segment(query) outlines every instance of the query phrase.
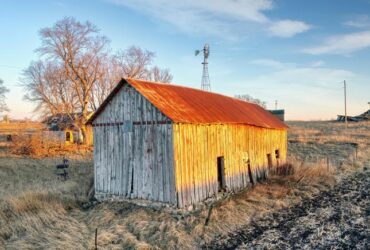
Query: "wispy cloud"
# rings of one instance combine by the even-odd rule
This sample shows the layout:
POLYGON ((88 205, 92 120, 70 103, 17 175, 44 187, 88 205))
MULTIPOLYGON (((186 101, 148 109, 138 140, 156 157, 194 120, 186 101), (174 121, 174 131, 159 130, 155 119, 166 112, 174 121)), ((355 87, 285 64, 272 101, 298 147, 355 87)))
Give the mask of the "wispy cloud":
POLYGON ((307 65, 299 65, 295 63, 287 63, 274 60, 263 59, 254 61, 267 65, 276 66, 270 73, 263 72, 261 75, 246 79, 236 86, 232 88, 240 93, 248 93, 263 100, 268 102, 269 108, 273 108, 273 100, 279 100, 280 107, 287 109, 287 115, 288 119, 302 119, 335 118, 337 114, 341 113, 342 101, 342 85, 339 83, 345 79, 351 82, 357 77, 355 73, 343 69, 327 67, 315 67, 311 64, 307 65))
POLYGON ((271 25, 268 29, 271 35, 281 37, 291 37, 297 34, 305 32, 312 28, 311 27, 311 26, 301 21, 287 20, 283 20, 275 22, 271 25))
POLYGON ((303 52, 314 55, 329 54, 344 54, 346 55, 353 52, 370 47, 370 31, 362 31, 364 32, 359 32, 342 35, 339 35, 327 38, 321 45, 310 47, 303 50, 303 52))
POLYGON ((271 11, 274 6, 273 0, 215 0, 211 1, 203 0, 185 0, 181 1, 165 0, 108 0, 108 1, 130 8, 147 15, 157 20, 160 20, 170 24, 180 31, 193 34, 197 34, 216 35, 230 38, 237 35, 241 35, 242 31, 248 30, 253 26, 261 26, 272 35, 283 37, 291 37, 295 35, 308 30, 310 26, 301 21, 287 20, 282 20, 272 21, 266 14, 267 11, 271 11))
POLYGON ((292 65, 290 64, 284 63, 277 60, 271 59, 254 59, 256 60, 252 60, 248 63, 252 64, 267 67, 277 69, 281 69, 286 68, 292 65))
POLYGON ((361 29, 366 28, 370 28, 370 19, 368 15, 359 15, 355 17, 354 18, 343 23, 345 26, 357 28, 361 29))
POLYGON ((321 60, 317 61, 315 61, 311 63, 311 67, 316 68, 321 67, 326 64, 325 63, 325 62, 321 60))

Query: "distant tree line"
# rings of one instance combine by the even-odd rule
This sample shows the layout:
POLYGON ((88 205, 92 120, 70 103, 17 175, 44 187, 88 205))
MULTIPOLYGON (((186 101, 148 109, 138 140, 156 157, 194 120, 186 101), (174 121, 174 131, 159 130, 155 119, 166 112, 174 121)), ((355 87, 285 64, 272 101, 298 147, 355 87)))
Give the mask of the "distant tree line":
POLYGON ((23 73, 22 84, 26 92, 24 99, 37 104, 36 111, 45 116, 61 113, 69 115, 74 119, 76 113, 80 113, 80 118, 75 125, 85 137, 86 130, 84 125, 88 118, 89 113, 95 111, 121 78, 125 77, 162 82, 171 82, 173 77, 168 69, 162 69, 151 65, 156 54, 135 46, 116 52, 112 52, 109 39, 99 33, 98 27, 89 22, 80 22, 71 17, 67 17, 58 21, 51 27, 40 29, 41 46, 36 50, 39 55, 39 60, 31 62, 29 66, 23 73))
POLYGON ((243 100, 249 102, 256 104, 264 108, 265 110, 267 106, 267 103, 266 102, 261 100, 257 98, 253 98, 253 97, 247 94, 243 94, 241 95, 235 95, 235 98, 243 100))
POLYGON ((9 90, 9 89, 4 86, 4 83, 2 79, 0 79, 0 111, 1 113, 7 111, 9 111, 9 109, 5 101, 5 94, 10 91, 9 90))

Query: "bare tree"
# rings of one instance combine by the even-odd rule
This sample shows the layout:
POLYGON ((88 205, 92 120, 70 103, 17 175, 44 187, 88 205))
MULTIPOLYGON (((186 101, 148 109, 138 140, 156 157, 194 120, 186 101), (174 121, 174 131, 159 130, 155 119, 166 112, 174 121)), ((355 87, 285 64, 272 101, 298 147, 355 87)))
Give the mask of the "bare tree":
POLYGON ((153 58, 156 55, 152 52, 133 46, 123 51, 119 51, 114 58, 116 64, 117 63, 121 69, 122 76, 130 78, 141 79, 147 79, 149 73, 148 66, 151 65, 153 58))
POLYGON ((27 94, 23 98, 37 104, 36 109, 38 111, 45 117, 51 114, 55 115, 60 113, 68 115, 71 115, 75 112, 78 105, 73 85, 71 83, 66 77, 63 67, 54 63, 42 61, 41 60, 36 62, 31 62, 30 66, 23 71, 23 77, 22 82, 27 94))
POLYGON ((9 89, 5 87, 2 79, 0 79, 0 112, 10 111, 9 110, 9 109, 7 105, 6 106, 5 98, 5 94, 10 91, 9 90, 9 89))
POLYGON ((66 79, 70 84, 76 96, 77 105, 76 108, 81 114, 81 118, 78 123, 78 127, 81 131, 85 139, 86 133, 84 125, 88 117, 91 98, 94 84, 101 78, 104 73, 104 68, 102 64, 104 58, 106 58, 108 51, 107 47, 109 42, 106 37, 98 35, 98 30, 94 25, 89 22, 81 23, 72 18, 68 17, 58 21, 52 28, 45 28, 40 31, 40 35, 42 43, 41 47, 37 49, 40 54, 62 66, 64 75, 66 79))
POLYGON ((123 76, 122 71, 120 67, 115 60, 113 55, 105 59, 102 65, 102 69, 104 73, 100 76, 99 80, 94 83, 91 94, 90 107, 90 111, 96 111, 97 109, 102 103, 114 87, 121 79, 123 76))
POLYGON ((169 70, 167 69, 160 69, 159 67, 155 66, 149 71, 148 78, 148 80, 158 82, 169 83, 172 81, 173 77, 169 70))
POLYGON ((45 114, 55 114, 64 113, 74 119, 76 113, 81 114, 74 125, 79 129, 85 139, 86 137, 86 129, 85 124, 91 111, 95 111, 122 77, 169 82, 173 79, 168 69, 162 70, 157 67, 150 68, 155 53, 133 46, 114 55, 110 55, 109 40, 105 37, 100 35, 98 30, 91 22, 80 23, 73 18, 69 17, 56 22, 54 26, 40 30, 41 45, 37 50, 41 57, 39 61, 31 63, 29 67, 24 71, 22 82, 26 91, 25 99, 37 104, 36 111, 45 114))
POLYGON ((242 94, 244 95, 235 95, 235 98, 243 100, 249 102, 256 104, 264 108, 265 110, 267 106, 266 107, 266 102, 256 98, 254 98, 251 96, 247 94, 242 94))

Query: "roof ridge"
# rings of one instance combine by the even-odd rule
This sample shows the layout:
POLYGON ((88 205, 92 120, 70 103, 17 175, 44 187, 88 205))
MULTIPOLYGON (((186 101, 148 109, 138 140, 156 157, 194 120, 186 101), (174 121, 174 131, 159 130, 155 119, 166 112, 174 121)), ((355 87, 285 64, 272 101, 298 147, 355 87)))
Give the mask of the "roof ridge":
POLYGON ((147 84, 155 84, 167 86, 172 87, 184 88, 202 92, 208 94, 218 95, 224 97, 230 98, 238 101, 245 102, 251 104, 256 105, 262 108, 264 108, 257 104, 250 101, 240 99, 236 97, 223 94, 215 92, 212 92, 200 89, 193 87, 186 86, 175 83, 171 83, 155 82, 150 81, 146 80, 137 79, 133 78, 128 78, 124 79, 127 80, 128 82, 131 80, 143 82, 147 84))

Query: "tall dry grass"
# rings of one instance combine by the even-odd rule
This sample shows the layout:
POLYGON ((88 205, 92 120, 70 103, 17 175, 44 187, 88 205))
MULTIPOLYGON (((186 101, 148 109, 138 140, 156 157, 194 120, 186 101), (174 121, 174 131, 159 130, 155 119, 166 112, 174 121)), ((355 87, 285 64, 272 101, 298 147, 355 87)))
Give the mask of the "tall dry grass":
POLYGON ((296 140, 303 143, 311 142, 330 143, 356 143, 363 146, 369 146, 370 144, 369 137, 370 139, 370 122, 349 122, 347 130, 344 123, 332 121, 292 121, 287 123, 289 126, 289 140, 296 140))
POLYGON ((84 241, 83 232, 86 232, 86 225, 82 224, 69 214, 73 211, 78 211, 82 203, 87 201, 87 194, 91 185, 92 173, 92 166, 91 157, 87 159, 72 159, 70 165, 69 173, 70 179, 63 181, 58 178, 55 171, 55 165, 61 162, 62 158, 50 158, 38 159, 19 157, 5 157, 0 159, 0 248, 9 249, 60 249, 64 248, 71 249, 83 249, 85 245, 84 241))
MULTIPOLYGON (((240 193, 231 195, 220 201, 215 201, 209 208, 188 212, 167 212, 161 209, 138 206, 127 202, 105 202, 85 210, 83 205, 87 200, 87 195, 93 174, 92 159, 76 159, 71 162, 70 179, 65 182, 57 179, 53 168, 61 159, 49 158, 39 159, 16 157, 0 158, 0 248, 9 249, 94 249, 95 228, 98 228, 98 249, 195 249, 212 240, 239 229, 258 218, 269 216, 279 209, 286 209, 324 190, 330 189, 339 180, 343 170, 352 171, 357 168, 370 165, 370 152, 359 134, 354 139, 346 138, 350 142, 359 142, 360 148, 356 159, 349 157, 346 153, 353 157, 353 147, 347 148, 342 139, 338 139, 336 145, 332 147, 335 132, 325 135, 323 142, 317 141, 312 143, 310 137, 318 131, 301 136, 308 141, 290 144, 290 163, 270 175, 268 180, 240 193), (334 160, 328 165, 325 157, 328 152, 341 159, 340 167, 334 160), (324 157, 304 159, 305 154, 320 154, 324 157)), ((290 132, 294 138, 301 133, 297 124, 297 130, 290 132)), ((324 125, 320 124, 311 128, 321 131, 324 125)), ((366 138, 368 130, 362 130, 366 138)))
POLYGON ((87 200, 87 195, 89 183, 88 178, 92 176, 92 167, 90 162, 73 161, 71 172, 71 179, 65 182, 58 180, 52 170, 54 159, 19 159, 0 160, 0 167, 1 178, 7 179, 6 183, 1 182, 0 219, 0 241, 6 248, 15 249, 39 248, 44 249, 56 248, 73 249, 94 249, 94 231, 98 227, 98 245, 103 249, 194 249, 210 241, 218 235, 227 234, 247 224, 256 218, 261 217, 278 209, 284 209, 321 190, 329 188, 336 181, 331 171, 326 171, 325 166, 298 166, 292 165, 288 175, 275 174, 265 183, 258 184, 251 189, 237 194, 214 204, 207 227, 205 223, 209 214, 209 210, 175 213, 169 213, 159 209, 141 207, 127 202, 117 202, 103 203, 85 211, 80 205, 87 200))

